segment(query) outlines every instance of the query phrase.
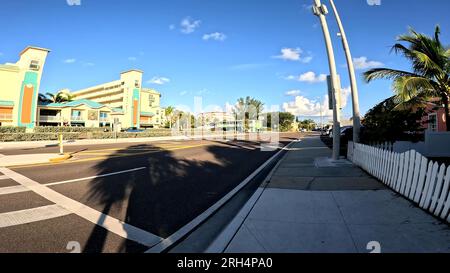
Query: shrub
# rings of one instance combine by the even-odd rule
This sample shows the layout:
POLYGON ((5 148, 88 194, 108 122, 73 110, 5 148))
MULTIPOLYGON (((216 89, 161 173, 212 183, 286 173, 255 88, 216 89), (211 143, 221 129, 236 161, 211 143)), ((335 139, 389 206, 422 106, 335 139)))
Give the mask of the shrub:
POLYGON ((26 132, 26 128, 25 127, 21 127, 5 126, 0 126, 0 133, 24 133, 26 132))
MULTIPOLYGON (((131 133, 121 132, 116 134, 113 132, 103 132, 103 129, 95 130, 91 130, 94 128, 86 128, 86 131, 82 130, 83 127, 78 127, 74 132, 47 132, 25 133, 25 131, 18 133, 0 133, 0 142, 27 141, 41 141, 58 140, 58 135, 63 134, 64 140, 91 139, 114 139, 117 135, 117 138, 135 138, 158 137, 171 136, 171 130, 161 129, 148 130, 143 132, 137 133, 131 133)), ((69 127, 39 127, 39 130, 45 131, 49 128, 71 128, 69 127)), ((64 131, 64 129, 60 130, 64 131)))
POLYGON ((34 132, 37 133, 79 133, 98 132, 102 132, 106 129, 106 130, 110 130, 110 128, 96 128, 78 127, 55 127, 51 126, 43 127, 45 126, 41 126, 39 127, 35 127, 34 132))
MULTIPOLYGON (((26 141, 39 141, 58 140, 59 134, 57 133, 0 133, 0 142, 26 141)), ((63 136, 64 140, 75 140, 80 138, 80 133, 63 133, 63 136)))

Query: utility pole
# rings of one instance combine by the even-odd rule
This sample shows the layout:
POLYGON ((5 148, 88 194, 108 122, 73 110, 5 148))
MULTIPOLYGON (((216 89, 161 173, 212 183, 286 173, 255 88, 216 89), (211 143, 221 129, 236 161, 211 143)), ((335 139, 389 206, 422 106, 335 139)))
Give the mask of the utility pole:
POLYGON ((355 72, 352 55, 349 46, 346 34, 340 17, 334 2, 334 0, 330 0, 330 3, 333 9, 340 31, 340 35, 342 40, 343 46, 345 52, 349 74, 351 85, 352 96, 353 108, 353 143, 359 143, 360 139, 359 138, 360 134, 361 122, 360 118, 359 99, 357 83, 356 79, 355 72))
POLYGON ((331 83, 332 98, 333 108, 333 151, 332 160, 339 160, 340 156, 340 107, 338 104, 338 98, 340 91, 341 86, 338 86, 338 78, 335 60, 334 52, 328 27, 325 15, 329 13, 325 5, 322 5, 320 0, 314 0, 313 11, 314 15, 318 16, 320 20, 323 32, 327 50, 330 71, 331 83))

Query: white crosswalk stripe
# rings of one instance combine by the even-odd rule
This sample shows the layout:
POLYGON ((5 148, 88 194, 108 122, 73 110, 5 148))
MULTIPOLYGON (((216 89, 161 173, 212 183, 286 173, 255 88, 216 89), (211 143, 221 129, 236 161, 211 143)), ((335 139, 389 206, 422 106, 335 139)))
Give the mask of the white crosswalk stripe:
POLYGON ((58 205, 51 205, 47 206, 40 207, 24 210, 17 211, 4 213, 0 214, 0 228, 2 228, 19 225, 36 222, 38 221, 47 220, 68 215, 72 213, 71 212, 58 205))
MULTIPOLYGON (((48 187, 9 169, 0 167, 0 171, 29 190, 37 194, 54 203, 65 210, 93 223, 100 226, 113 233, 124 238, 137 242, 148 247, 152 247, 162 241, 163 238, 139 228, 128 224, 120 220, 100 212, 77 201, 67 197, 53 190, 48 187)), ((3 221, 6 223, 22 223, 13 216, 11 218, 10 214, 14 215, 15 211, 10 213, 5 214, 4 219, 0 218, 0 225, 3 221)), ((26 214, 22 221, 30 221, 32 222, 37 221, 35 217, 33 220, 33 213, 26 213, 26 214), (27 220, 27 215, 30 216, 31 220, 27 220)))

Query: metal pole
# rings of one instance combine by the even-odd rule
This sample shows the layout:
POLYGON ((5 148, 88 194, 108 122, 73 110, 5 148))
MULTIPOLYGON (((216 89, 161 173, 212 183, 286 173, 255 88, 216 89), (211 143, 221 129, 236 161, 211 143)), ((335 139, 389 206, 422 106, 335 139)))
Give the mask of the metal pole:
POLYGON ((63 155, 64 154, 63 139, 63 134, 59 134, 59 145, 60 155, 63 155))
POLYGON ((314 14, 319 17, 321 24, 323 32, 327 50, 330 71, 331 81, 332 94, 333 112, 333 152, 332 159, 337 161, 340 157, 340 107, 337 102, 338 102, 338 96, 341 87, 337 85, 338 78, 333 47, 332 44, 330 34, 325 16, 327 13, 326 5, 322 5, 320 0, 314 0, 315 4, 313 7, 314 14))
POLYGON ((346 34, 338 12, 334 2, 334 0, 329 0, 332 7, 339 27, 343 45, 347 61, 348 69, 350 78, 352 95, 353 109, 353 142, 358 144, 360 140, 359 138, 360 134, 361 122, 360 118, 359 99, 357 83, 356 79, 355 72, 352 55, 349 46, 346 34))

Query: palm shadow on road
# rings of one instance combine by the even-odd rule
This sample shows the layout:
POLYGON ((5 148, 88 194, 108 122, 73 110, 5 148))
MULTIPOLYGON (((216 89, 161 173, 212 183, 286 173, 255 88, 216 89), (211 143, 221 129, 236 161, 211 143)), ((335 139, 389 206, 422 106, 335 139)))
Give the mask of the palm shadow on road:
MULTIPOLYGON (((249 141, 248 146, 254 145, 254 149, 241 149, 232 142, 210 142, 209 145, 187 150, 172 151, 161 149, 150 144, 130 146, 114 153, 120 155, 135 152, 155 150, 151 153, 125 157, 117 157, 113 156, 97 164, 96 168, 100 174, 136 168, 145 167, 143 170, 112 178, 110 177, 96 179, 90 182, 87 197, 88 202, 96 203, 103 213, 119 219, 131 225, 152 233, 161 237, 166 238, 195 218, 233 189, 254 170, 274 153, 261 152, 257 143, 249 141)), ((102 227, 96 224, 84 248, 84 252, 103 252, 107 239, 108 232, 102 227)), ((119 251, 124 252, 142 252, 149 248, 129 240, 125 240, 119 251)))

